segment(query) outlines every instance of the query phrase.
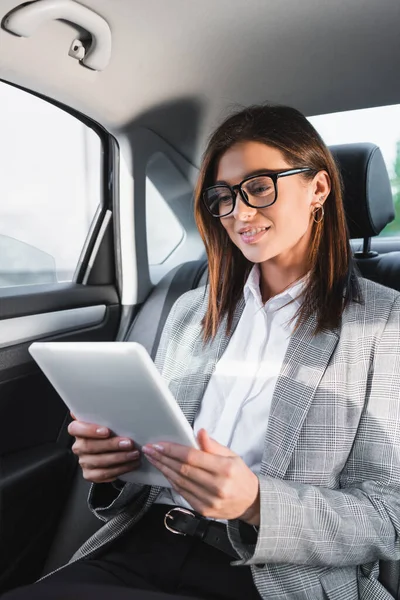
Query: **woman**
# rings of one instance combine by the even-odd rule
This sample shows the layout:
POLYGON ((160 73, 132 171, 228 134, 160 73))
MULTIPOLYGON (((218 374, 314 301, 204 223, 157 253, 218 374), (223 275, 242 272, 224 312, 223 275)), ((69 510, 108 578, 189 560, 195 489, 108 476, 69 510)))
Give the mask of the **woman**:
POLYGON ((246 109, 228 118, 212 136, 204 156, 195 198, 196 221, 207 251, 209 266, 209 286, 186 293, 174 305, 164 330, 156 362, 198 436, 200 451, 164 442, 143 448, 144 457, 161 470, 171 483, 172 490, 124 484, 117 477, 138 466, 140 459, 132 441, 110 436, 110 431, 75 421, 69 427, 85 478, 94 482, 89 501, 96 514, 108 523, 73 557, 87 560, 75 562, 48 578, 46 582, 100 582, 206 598, 252 598, 301 600, 391 598, 378 581, 378 560, 400 560, 400 294, 356 276, 345 223, 339 174, 331 155, 312 125, 297 111, 287 107, 263 106, 246 109), (193 513, 174 511, 165 517, 174 505, 193 513), (203 542, 192 536, 194 530, 204 536, 203 542))

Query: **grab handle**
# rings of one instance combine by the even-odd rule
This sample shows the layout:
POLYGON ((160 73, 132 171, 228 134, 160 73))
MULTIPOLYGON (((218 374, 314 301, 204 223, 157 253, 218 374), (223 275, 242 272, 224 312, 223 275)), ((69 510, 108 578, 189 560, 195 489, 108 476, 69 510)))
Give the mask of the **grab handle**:
POLYGON ((92 10, 72 0, 38 0, 16 8, 6 15, 2 23, 3 28, 21 37, 30 37, 41 25, 50 20, 65 20, 77 25, 87 31, 91 37, 91 44, 81 60, 84 65, 96 71, 104 70, 110 61, 111 53, 111 30, 106 20, 92 10))

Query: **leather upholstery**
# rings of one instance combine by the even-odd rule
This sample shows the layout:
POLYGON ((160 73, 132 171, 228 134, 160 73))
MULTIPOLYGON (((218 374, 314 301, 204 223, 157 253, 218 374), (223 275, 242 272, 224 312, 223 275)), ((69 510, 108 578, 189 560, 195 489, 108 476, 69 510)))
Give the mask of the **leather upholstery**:
POLYGON ((379 147, 370 143, 359 143, 355 144, 333 145, 330 149, 341 171, 344 185, 344 205, 350 234, 350 238, 368 238, 379 234, 385 226, 394 219, 394 207, 389 176, 379 147))

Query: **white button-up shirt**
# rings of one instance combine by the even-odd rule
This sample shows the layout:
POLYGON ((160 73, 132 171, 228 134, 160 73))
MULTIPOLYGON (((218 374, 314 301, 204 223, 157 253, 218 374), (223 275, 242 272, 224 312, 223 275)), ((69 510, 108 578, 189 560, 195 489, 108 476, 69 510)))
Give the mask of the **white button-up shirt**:
MULTIPOLYGON (((293 318, 300 305, 300 296, 304 287, 304 278, 263 304, 260 289, 260 269, 255 264, 244 287, 245 306, 238 324, 222 357, 218 362, 203 397, 199 411, 194 422, 194 431, 196 435, 201 428, 205 429, 211 437, 240 456, 254 473, 259 473, 272 399, 277 379, 280 372, 294 326, 293 318)), ((171 489, 164 489, 158 497, 156 503, 172 504, 190 508, 189 504, 178 494, 171 489)))

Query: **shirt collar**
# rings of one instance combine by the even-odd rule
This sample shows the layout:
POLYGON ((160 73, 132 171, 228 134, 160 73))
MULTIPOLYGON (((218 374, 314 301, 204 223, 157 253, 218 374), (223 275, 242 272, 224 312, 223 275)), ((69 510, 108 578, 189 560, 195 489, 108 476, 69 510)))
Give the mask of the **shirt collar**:
POLYGON ((293 304, 300 308, 301 302, 301 296, 306 284, 309 275, 306 275, 302 278, 294 283, 286 289, 272 298, 266 303, 262 302, 260 287, 260 268, 258 264, 255 264, 250 273, 244 287, 244 293, 245 303, 249 302, 248 301, 251 294, 260 306, 267 306, 272 301, 274 301, 274 305, 280 304, 282 305, 293 300, 293 304))

